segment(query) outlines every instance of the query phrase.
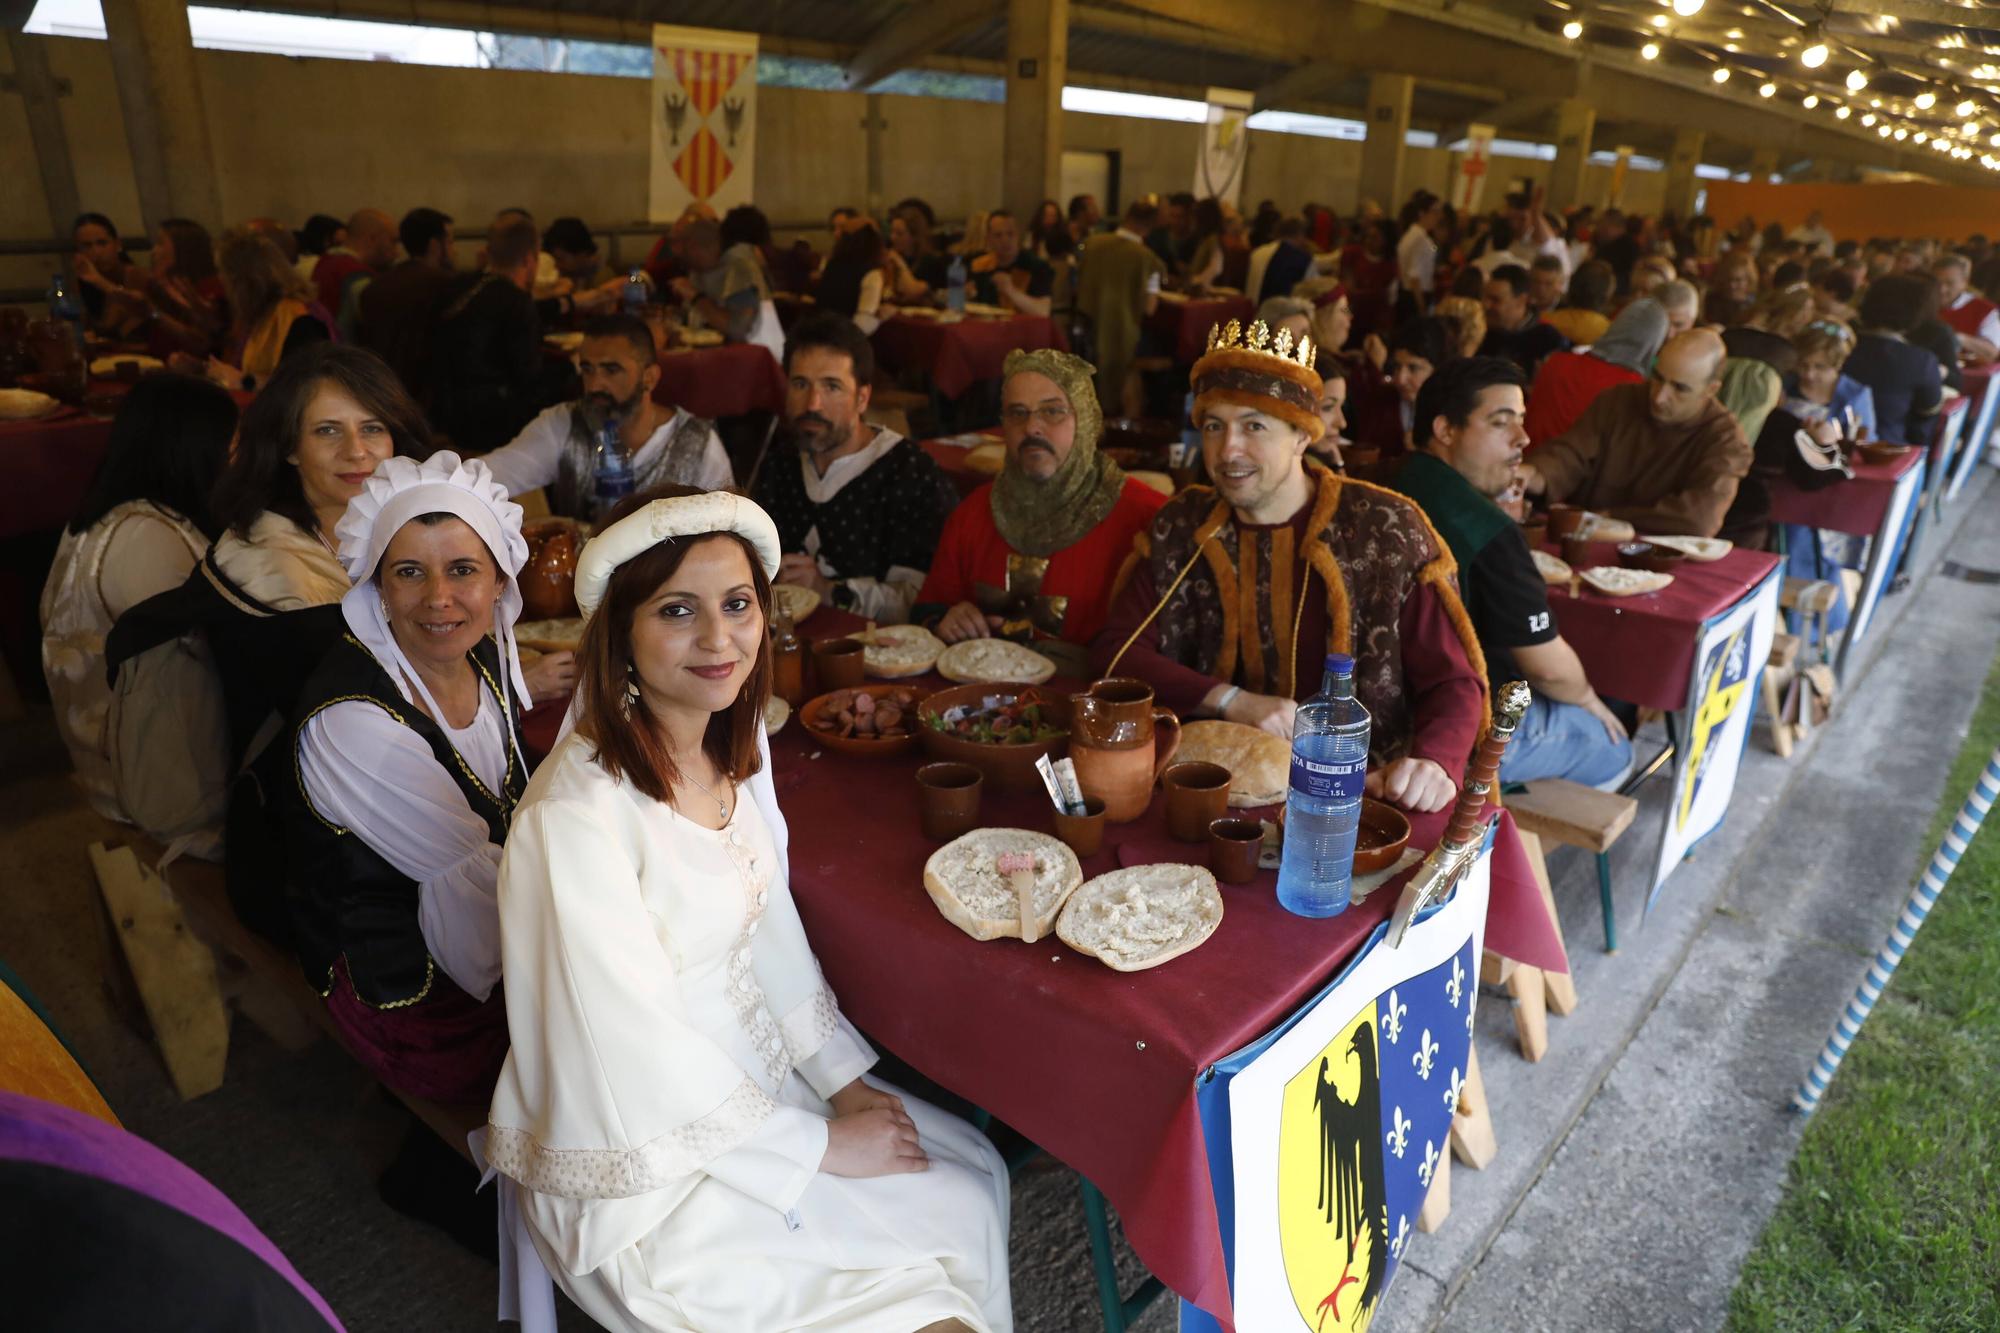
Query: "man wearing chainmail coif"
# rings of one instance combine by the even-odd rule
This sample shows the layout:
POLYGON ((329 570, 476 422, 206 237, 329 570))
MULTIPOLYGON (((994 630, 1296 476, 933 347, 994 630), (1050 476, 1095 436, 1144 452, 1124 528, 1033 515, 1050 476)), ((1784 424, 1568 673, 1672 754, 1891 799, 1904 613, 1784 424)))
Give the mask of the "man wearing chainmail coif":
POLYGON ((630 458, 638 492, 672 482, 712 490, 730 489, 735 482, 727 454, 711 423, 653 398, 661 374, 650 328, 634 315, 606 314, 587 321, 576 361, 583 388, 582 399, 548 408, 530 421, 515 439, 484 457, 495 479, 513 496, 543 486, 551 513, 577 519, 592 518, 595 455, 602 426, 608 420, 616 421, 620 443, 630 458))
POLYGON ((1000 476, 968 495, 948 520, 912 618, 936 621, 936 632, 948 643, 998 635, 1030 642, 1066 674, 1082 675, 1086 646, 1105 623, 1113 580, 1134 541, 1164 502, 1164 496, 1127 475, 1097 448, 1103 422, 1091 363, 1056 350, 1015 351, 1004 361, 1001 410, 1006 456, 1000 476))

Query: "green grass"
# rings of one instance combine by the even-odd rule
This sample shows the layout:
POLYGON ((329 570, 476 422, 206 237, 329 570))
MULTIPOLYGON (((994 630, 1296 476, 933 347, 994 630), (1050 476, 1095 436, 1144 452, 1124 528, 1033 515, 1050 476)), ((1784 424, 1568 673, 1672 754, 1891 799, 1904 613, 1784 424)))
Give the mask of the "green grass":
MULTIPOLYGON (((1964 856, 1806 1129, 1782 1203, 1743 1268, 1731 1304, 1728 1328, 1742 1333, 1801 1330, 2000 1330, 2000 1034, 2000 808, 1996 808, 1964 856)), ((1925 864, 2000 737, 2000 663, 1996 663, 1949 778, 1923 854, 1925 864)))

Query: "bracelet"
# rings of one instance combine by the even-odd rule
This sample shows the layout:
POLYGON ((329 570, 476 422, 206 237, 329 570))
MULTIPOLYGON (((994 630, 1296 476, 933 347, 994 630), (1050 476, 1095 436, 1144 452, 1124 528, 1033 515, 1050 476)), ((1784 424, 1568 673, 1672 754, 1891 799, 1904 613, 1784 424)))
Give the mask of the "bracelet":
POLYGON ((1242 693, 1241 687, 1231 684, 1225 690, 1215 705, 1214 710, 1217 716, 1225 715, 1227 709, 1242 693))

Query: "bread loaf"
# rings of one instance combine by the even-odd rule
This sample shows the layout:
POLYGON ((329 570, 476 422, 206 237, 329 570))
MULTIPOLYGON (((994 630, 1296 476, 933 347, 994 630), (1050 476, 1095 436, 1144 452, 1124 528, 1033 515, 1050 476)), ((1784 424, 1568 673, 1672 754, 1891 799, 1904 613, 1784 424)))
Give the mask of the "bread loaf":
POLYGON ((1281 804, 1286 801, 1292 748, 1282 738, 1258 728, 1221 720, 1204 720, 1184 724, 1177 761, 1216 763, 1230 771, 1229 805, 1235 809, 1281 804))
POLYGON ((1092 879, 1071 895, 1057 923, 1057 936, 1078 952, 1092 955, 1115 970, 1130 972, 1156 967, 1203 944, 1220 924, 1224 902, 1212 873, 1200 866, 1166 863, 1123 868, 1092 879))
POLYGON ((1028 853, 1035 858, 1034 936, 1047 935, 1066 901, 1082 882, 1081 866, 1071 848, 1052 836, 1021 829, 996 828, 974 830, 937 849, 924 868, 924 886, 943 916, 976 940, 1022 937, 1021 904, 1007 876, 998 867, 999 856, 1008 853, 1028 853))

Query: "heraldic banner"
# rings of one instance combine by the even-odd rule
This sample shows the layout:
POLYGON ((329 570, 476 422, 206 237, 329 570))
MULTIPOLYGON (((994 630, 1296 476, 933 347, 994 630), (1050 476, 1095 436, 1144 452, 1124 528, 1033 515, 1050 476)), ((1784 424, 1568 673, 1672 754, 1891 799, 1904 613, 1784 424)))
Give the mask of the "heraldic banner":
POLYGON ((1254 92, 1210 87, 1207 91, 1207 110, 1204 131, 1198 152, 1193 192, 1199 197, 1213 197, 1232 206, 1238 204, 1249 144, 1247 121, 1254 108, 1254 92))
MULTIPOLYGON (((1197 1093, 1220 1221, 1230 1264, 1234 1327, 1242 1333, 1356 1333, 1374 1322, 1443 1157, 1469 1063, 1491 864, 1491 831, 1451 899, 1412 926, 1398 949, 1384 944, 1388 926, 1378 927, 1338 978, 1272 1032, 1214 1067, 1197 1093)), ((1211 1315, 1183 1301, 1180 1328, 1206 1332, 1220 1327, 1211 1315)))
POLYGON ((1683 718, 1683 744, 1676 758, 1672 798, 1647 907, 1648 912, 1667 878, 1695 844, 1718 826, 1726 812, 1760 698, 1760 679, 1773 645, 1784 566, 1778 567, 1727 611, 1706 622, 1699 637, 1683 718))
POLYGON ((758 38, 755 34, 664 25, 653 26, 653 79, 649 218, 655 222, 672 222, 693 202, 706 202, 719 214, 751 200, 754 180, 758 38))
POLYGON ((1495 134, 1495 126, 1473 123, 1468 128, 1466 146, 1461 155, 1451 188, 1451 206, 1459 212, 1477 212, 1484 193, 1486 179, 1491 166, 1491 147, 1495 134))

